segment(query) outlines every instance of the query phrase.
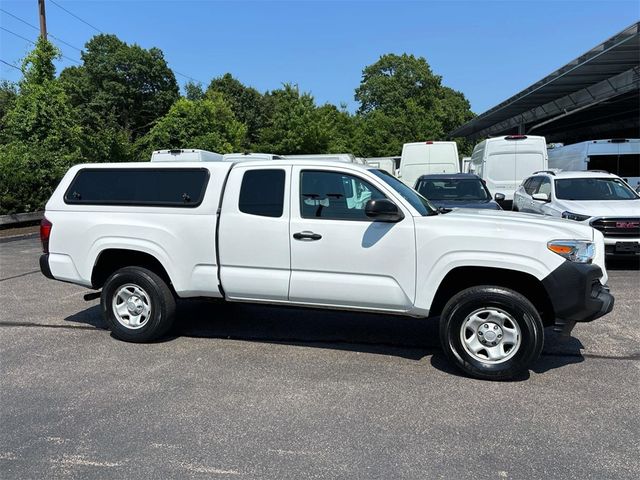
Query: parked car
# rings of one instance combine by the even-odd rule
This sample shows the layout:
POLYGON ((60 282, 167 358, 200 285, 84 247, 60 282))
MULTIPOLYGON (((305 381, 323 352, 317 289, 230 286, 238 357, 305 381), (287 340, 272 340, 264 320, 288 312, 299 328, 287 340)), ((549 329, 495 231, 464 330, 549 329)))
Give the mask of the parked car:
POLYGON ((492 199, 491 195, 483 181, 476 174, 460 173, 458 174, 438 174, 421 176, 416 183, 415 190, 429 200, 435 207, 448 209, 457 208, 471 208, 503 210, 496 200, 505 200, 503 194, 496 194, 498 199, 492 199))
POLYGON ((457 209, 442 215, 427 200, 386 172, 357 164, 311 160, 264 160, 235 162, 159 162, 74 165, 66 174, 47 203, 41 230, 43 250, 39 265, 44 276, 101 291, 101 311, 115 338, 141 343, 161 337, 173 326, 177 298, 213 297, 233 301, 330 308, 440 318, 440 338, 447 356, 464 371, 479 378, 500 379, 515 376, 535 363, 543 345, 543 327, 550 324, 569 333, 576 322, 592 321, 613 309, 613 298, 608 290, 602 234, 587 226, 561 219, 549 220, 515 213, 457 209))
POLYGON ((523 180, 536 171, 548 169, 546 141, 544 137, 527 135, 509 135, 509 136, 490 138, 483 141, 475 146, 471 157, 470 172, 478 175, 483 179, 492 195, 503 193, 506 199, 502 202, 502 208, 511 209, 513 200, 513 194, 523 180))
POLYGON ((545 171, 536 173, 524 181, 515 194, 514 209, 521 211, 568 219, 591 226, 604 234, 606 254, 631 254, 640 255, 640 196, 618 176, 604 172, 565 172, 545 171))
POLYGON ((424 142, 405 143, 403 146, 398 174, 398 178, 408 186, 413 187, 420 176, 424 174, 443 173, 460 173, 460 165, 456 141, 428 141, 424 142))
POLYGON ((626 181, 631 186, 635 188, 640 187, 640 139, 616 138, 618 139, 592 140, 569 145, 550 145, 548 151, 549 167, 566 171, 578 171, 603 170, 617 175, 626 181))

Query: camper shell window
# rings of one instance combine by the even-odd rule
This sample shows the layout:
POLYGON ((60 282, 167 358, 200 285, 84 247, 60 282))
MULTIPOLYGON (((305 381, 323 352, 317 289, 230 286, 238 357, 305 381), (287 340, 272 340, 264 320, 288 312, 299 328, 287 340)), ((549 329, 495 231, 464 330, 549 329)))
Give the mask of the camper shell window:
POLYGON ((193 208, 198 206, 202 202, 209 177, 208 169, 190 168, 160 168, 156 169, 144 168, 86 168, 79 171, 72 181, 64 196, 64 200, 66 204, 145 206, 193 208))

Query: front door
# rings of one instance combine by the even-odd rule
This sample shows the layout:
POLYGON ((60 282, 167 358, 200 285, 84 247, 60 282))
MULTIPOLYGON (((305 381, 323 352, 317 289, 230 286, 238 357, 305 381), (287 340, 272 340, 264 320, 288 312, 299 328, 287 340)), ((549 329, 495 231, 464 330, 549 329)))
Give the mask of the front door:
POLYGON ((406 217, 398 223, 375 222, 365 216, 364 209, 368 200, 389 197, 381 180, 365 179, 349 170, 338 167, 294 167, 292 174, 291 211, 290 239, 291 249, 291 275, 289 298, 290 302, 321 305, 348 306, 406 312, 413 305, 415 294, 415 239, 413 218, 407 208, 392 198, 406 217))

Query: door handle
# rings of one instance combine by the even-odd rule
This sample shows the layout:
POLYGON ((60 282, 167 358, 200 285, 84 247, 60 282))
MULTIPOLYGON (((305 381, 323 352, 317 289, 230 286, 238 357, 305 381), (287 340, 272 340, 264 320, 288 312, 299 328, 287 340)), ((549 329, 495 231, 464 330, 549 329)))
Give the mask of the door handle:
POLYGON ((319 240, 323 237, 320 235, 310 231, 304 231, 302 232, 298 232, 293 234, 293 238, 297 240, 310 240, 312 241, 319 240))

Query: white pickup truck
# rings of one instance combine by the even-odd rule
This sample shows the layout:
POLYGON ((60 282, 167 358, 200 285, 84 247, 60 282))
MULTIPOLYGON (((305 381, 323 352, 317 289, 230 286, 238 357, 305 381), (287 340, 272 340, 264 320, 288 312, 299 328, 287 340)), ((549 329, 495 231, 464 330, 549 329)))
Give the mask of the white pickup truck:
POLYGON ((177 298, 214 297, 234 301, 359 310, 420 317, 440 317, 440 336, 445 353, 464 371, 479 378, 500 379, 516 376, 535 362, 543 346, 543 326, 552 326, 570 332, 575 323, 593 320, 611 311, 614 301, 607 287, 602 233, 574 222, 521 213, 483 210, 455 210, 442 214, 425 199, 391 175, 373 168, 340 161, 277 160, 242 162, 91 164, 71 167, 46 205, 41 231, 44 252, 39 263, 44 276, 101 291, 101 311, 116 338, 142 343, 163 336, 172 326, 177 298))

